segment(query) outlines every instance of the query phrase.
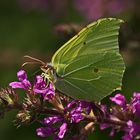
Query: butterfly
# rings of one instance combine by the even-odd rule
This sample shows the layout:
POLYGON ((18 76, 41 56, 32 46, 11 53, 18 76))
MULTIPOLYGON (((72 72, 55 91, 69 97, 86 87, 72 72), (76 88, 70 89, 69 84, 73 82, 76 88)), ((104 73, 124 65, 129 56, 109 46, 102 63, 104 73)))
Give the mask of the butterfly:
POLYGON ((55 79, 54 83, 57 90, 66 95, 75 99, 80 99, 90 101, 99 101, 108 95, 109 95, 118 88, 122 86, 122 80, 125 69, 125 65, 122 57, 119 52, 119 46, 118 41, 119 29, 122 22, 123 24, 123 20, 114 18, 104 18, 96 21, 90 24, 84 28, 76 35, 56 51, 51 60, 51 66, 55 71, 55 79))

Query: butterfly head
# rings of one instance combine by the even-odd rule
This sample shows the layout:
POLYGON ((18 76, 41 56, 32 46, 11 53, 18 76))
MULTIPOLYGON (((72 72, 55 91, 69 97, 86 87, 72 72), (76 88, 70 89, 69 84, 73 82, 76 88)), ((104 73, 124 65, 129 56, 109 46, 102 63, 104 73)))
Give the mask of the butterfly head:
POLYGON ((40 65, 40 68, 46 76, 47 74, 49 78, 50 76, 50 78, 55 80, 56 78, 55 79, 56 75, 55 77, 56 73, 56 72, 52 64, 50 63, 46 63, 39 59, 38 59, 27 55, 23 57, 29 60, 27 61, 24 63, 23 63, 22 67, 26 66, 24 65, 32 64, 36 64, 40 65))

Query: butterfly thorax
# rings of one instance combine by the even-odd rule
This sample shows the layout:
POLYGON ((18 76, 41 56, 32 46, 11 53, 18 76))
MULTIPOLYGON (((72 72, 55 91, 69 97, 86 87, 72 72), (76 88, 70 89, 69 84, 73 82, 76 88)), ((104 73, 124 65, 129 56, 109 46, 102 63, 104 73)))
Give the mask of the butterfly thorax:
POLYGON ((54 83, 57 79, 56 71, 51 63, 46 63, 48 64, 43 65, 40 67, 43 72, 42 74, 45 78, 54 83))

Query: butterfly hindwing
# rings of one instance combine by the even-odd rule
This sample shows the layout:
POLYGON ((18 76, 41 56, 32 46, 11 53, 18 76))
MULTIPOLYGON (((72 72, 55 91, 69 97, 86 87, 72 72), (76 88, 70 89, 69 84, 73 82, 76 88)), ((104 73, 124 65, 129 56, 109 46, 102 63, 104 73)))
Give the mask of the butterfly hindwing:
POLYGON ((122 60, 119 54, 116 54, 116 52, 112 52, 112 53, 107 52, 105 53, 101 53, 97 55, 90 55, 82 57, 76 61, 73 61, 73 63, 68 64, 64 69, 62 77, 57 79, 56 84, 57 89, 63 93, 64 93, 73 98, 79 99, 92 100, 98 101, 100 100, 111 93, 117 87, 121 87, 122 73, 121 71, 124 71, 124 66, 123 68, 122 60), (105 64, 104 60, 105 61, 107 62, 105 64))

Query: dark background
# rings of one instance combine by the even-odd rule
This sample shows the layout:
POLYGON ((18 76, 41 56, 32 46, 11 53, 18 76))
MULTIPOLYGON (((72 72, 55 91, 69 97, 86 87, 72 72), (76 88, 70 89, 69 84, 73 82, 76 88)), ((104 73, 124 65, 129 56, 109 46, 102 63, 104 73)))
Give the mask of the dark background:
MULTIPOLYGON (((123 83, 123 88, 122 92, 129 100, 133 93, 134 92, 140 92, 140 4, 139 0, 82 0, 6 0, 2 1, 2 0, 0 2, 0 87, 7 87, 9 82, 16 80, 16 73, 20 68, 23 61, 23 55, 29 55, 40 59, 45 62, 49 62, 54 52, 72 36, 83 26, 99 18, 106 17, 117 17, 125 20, 125 24, 121 27, 120 36, 120 51, 124 58, 127 68, 124 76, 123 83)), ((33 124, 27 127, 22 127, 18 129, 13 125, 14 116, 17 111, 7 113, 4 118, 0 120, 0 140, 11 140, 9 139, 17 140, 38 140, 42 138, 37 137, 35 132, 36 128, 40 126, 39 124, 33 124)), ((109 139, 108 134, 109 130, 105 131, 97 132, 91 135, 89 139, 109 139)), ((32 74, 35 70, 31 66, 27 66, 30 70, 32 74)), ((119 140, 118 136, 115 138, 119 140)))

